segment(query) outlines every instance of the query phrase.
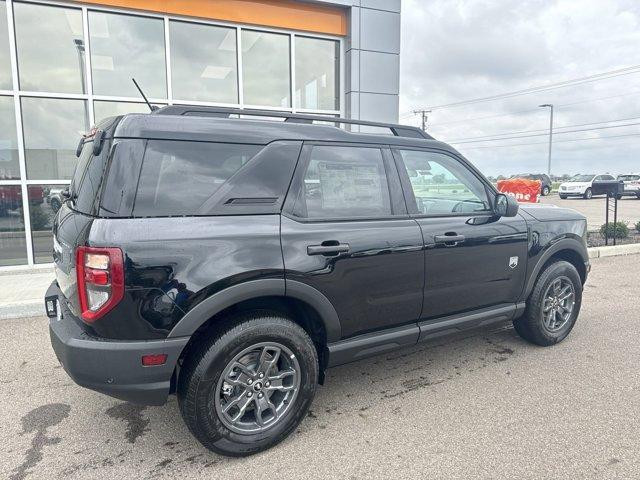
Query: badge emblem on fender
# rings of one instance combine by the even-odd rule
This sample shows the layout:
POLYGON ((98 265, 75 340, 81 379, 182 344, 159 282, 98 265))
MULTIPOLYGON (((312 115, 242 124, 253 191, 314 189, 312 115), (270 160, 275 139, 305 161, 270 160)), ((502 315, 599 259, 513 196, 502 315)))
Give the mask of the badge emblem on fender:
POLYGON ((517 267, 518 263, 518 256, 511 256, 509 260, 509 266, 511 269, 515 269, 517 267))

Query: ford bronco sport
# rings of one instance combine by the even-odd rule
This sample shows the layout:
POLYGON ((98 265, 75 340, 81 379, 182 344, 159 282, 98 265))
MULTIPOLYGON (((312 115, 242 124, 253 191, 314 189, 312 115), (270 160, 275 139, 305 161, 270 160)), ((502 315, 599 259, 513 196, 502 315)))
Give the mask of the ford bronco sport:
POLYGON ((174 392, 187 427, 204 446, 222 454, 240 456, 262 451, 287 437, 304 418, 327 368, 455 332, 496 322, 512 322, 521 337, 543 347, 561 342, 573 328, 580 310, 582 291, 590 266, 585 243, 586 219, 570 209, 519 207, 515 200, 497 192, 479 171, 451 147, 412 127, 312 116, 204 107, 168 106, 148 114, 133 114, 107 119, 79 143, 77 168, 53 227, 56 278, 45 297, 53 350, 64 368, 77 384, 132 403, 160 405, 174 392))

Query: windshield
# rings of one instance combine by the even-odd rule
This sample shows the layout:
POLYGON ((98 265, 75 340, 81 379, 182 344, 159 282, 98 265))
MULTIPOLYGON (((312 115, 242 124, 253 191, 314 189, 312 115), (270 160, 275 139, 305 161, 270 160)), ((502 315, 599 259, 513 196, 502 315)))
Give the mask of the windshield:
POLYGON ((591 182, 595 176, 596 175, 582 175, 578 174, 580 175, 576 175, 569 180, 569 182, 591 182))
POLYGON ((640 180, 640 175, 619 175, 617 180, 628 181, 640 180))

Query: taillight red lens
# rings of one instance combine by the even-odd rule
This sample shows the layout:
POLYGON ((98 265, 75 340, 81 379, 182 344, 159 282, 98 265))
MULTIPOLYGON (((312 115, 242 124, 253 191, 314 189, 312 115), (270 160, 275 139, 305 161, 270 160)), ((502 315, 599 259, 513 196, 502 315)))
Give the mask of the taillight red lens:
POLYGON ((117 305, 122 299, 124 295, 124 265, 122 252, 119 248, 105 247, 93 247, 81 246, 76 248, 76 265, 78 292, 82 319, 87 323, 93 323, 117 305))
POLYGON ((142 366, 157 366, 165 364, 168 356, 167 354, 151 354, 142 356, 142 366))

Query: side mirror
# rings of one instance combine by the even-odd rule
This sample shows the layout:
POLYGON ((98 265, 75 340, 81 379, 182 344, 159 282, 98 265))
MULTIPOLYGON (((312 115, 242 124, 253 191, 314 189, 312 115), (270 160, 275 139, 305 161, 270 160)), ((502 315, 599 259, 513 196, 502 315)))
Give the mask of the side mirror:
POLYGON ((517 215, 519 208, 519 206, 515 198, 501 193, 498 193, 495 198, 494 207, 494 211, 497 216, 504 217, 513 217, 517 215))

